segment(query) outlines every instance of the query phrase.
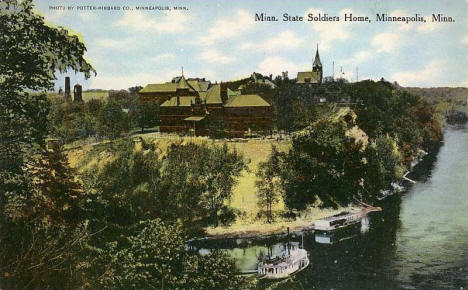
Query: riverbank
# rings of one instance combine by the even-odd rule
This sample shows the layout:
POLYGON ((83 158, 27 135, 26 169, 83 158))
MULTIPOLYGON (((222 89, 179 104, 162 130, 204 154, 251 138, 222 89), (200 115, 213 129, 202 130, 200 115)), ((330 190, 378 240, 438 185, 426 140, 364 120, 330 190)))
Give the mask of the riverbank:
POLYGON ((288 232, 288 227, 290 233, 299 232, 313 229, 313 225, 315 221, 323 218, 337 214, 343 211, 356 211, 361 209, 357 206, 350 206, 334 209, 328 209, 312 208, 299 212, 297 216, 294 220, 281 217, 276 218, 273 223, 268 223, 263 219, 258 219, 254 220, 247 218, 242 218, 238 219, 232 224, 228 226, 208 227, 203 230, 205 230, 206 238, 210 239, 235 238, 241 238, 264 237, 287 234, 288 232))

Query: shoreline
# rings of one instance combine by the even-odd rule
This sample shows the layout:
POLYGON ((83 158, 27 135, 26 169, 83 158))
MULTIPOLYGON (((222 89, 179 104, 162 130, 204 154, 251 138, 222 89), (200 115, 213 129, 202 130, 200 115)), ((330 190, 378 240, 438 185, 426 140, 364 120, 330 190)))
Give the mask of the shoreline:
POLYGON ((346 207, 341 207, 337 209, 323 209, 313 208, 300 213, 300 217, 293 220, 286 220, 278 218, 276 222, 269 223, 262 221, 258 221, 252 222, 244 221, 228 226, 208 227, 204 228, 205 234, 206 235, 193 239, 198 241, 205 240, 228 239, 253 238, 265 238, 279 236, 296 233, 313 230, 315 221, 337 214, 343 211, 359 211, 362 209, 357 205, 353 205, 346 207))
MULTIPOLYGON (((205 234, 203 237, 193 238, 192 240, 202 241, 222 239, 235 239, 264 238, 285 236, 291 234, 314 230, 314 221, 334 215, 343 211, 353 211, 362 209, 359 205, 354 204, 347 207, 341 207, 335 210, 333 209, 320 209, 316 208, 310 209, 300 213, 306 215, 306 218, 301 218, 290 221, 281 220, 271 223, 261 222, 257 221, 252 223, 246 222, 228 226, 208 227, 204 228, 205 234), (313 216, 307 217, 310 213, 313 216)), ((435 150, 428 152, 423 151, 416 155, 416 158, 407 173, 412 173, 421 162, 425 160, 425 157, 439 151, 440 147, 435 150)), ((398 192, 395 188, 393 193, 384 197, 383 199, 398 192)), ((405 176, 399 181, 401 182, 405 180, 405 176)))

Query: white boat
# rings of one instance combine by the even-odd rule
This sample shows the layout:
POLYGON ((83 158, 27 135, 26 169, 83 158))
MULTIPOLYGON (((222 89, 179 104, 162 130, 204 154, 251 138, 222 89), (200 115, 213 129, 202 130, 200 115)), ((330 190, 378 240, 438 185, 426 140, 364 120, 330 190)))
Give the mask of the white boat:
POLYGON ((279 279, 286 278, 306 268, 309 264, 309 259, 306 250, 299 248, 299 243, 295 242, 292 242, 287 244, 287 249, 274 258, 259 262, 257 270, 259 278, 266 279, 279 279))
POLYGON ((314 229, 320 231, 331 231, 359 223, 361 219, 367 216, 367 214, 373 211, 381 211, 381 207, 373 207, 365 204, 361 202, 361 204, 365 207, 360 210, 354 211, 344 211, 338 214, 315 221, 314 225, 314 229))
POLYGON ((358 211, 354 212, 343 211, 338 214, 323 219, 317 220, 314 224, 314 229, 321 231, 330 231, 358 223, 364 215, 363 216, 362 211, 358 211))

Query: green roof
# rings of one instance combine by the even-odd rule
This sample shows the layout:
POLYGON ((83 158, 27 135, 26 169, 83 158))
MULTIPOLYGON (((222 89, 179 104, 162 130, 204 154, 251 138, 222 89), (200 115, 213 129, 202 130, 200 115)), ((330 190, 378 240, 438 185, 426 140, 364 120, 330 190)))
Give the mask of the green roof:
POLYGON ((228 88, 227 91, 227 93, 228 97, 237 96, 237 95, 241 95, 241 92, 239 91, 234 91, 228 88))
POLYGON ((146 85, 143 89, 138 92, 143 93, 153 93, 172 92, 176 92, 176 90, 181 89, 187 89, 191 90, 200 91, 201 90, 200 86, 197 81, 187 81, 183 75, 178 81, 173 83, 171 82, 156 84, 150 84, 146 85))
POLYGON ((177 88, 178 83, 162 83, 160 84, 149 84, 147 85, 142 89, 138 92, 142 93, 169 92, 175 92, 177 88))
POLYGON ((320 80, 320 74, 317 72, 312 71, 308 71, 306 72, 298 72, 297 77, 297 83, 318 83, 320 80))
POLYGON ((177 84, 177 89, 190 89, 191 87, 188 83, 184 76, 182 74, 182 76, 177 84))
POLYGON ((220 84, 215 84, 207 91, 206 95, 205 100, 207 104, 218 104, 222 103, 221 94, 221 88, 220 84))
POLYGON ((204 116, 193 116, 183 119, 186 121, 197 121, 197 122, 202 120, 206 117, 204 116))
POLYGON ((202 91, 198 92, 198 93, 202 101, 205 101, 206 99, 207 92, 202 91))
POLYGON ((238 96, 233 96, 229 98, 225 106, 226 107, 270 107, 270 104, 263 99, 263 98, 258 95, 236 95, 238 96))
POLYGON ((180 102, 178 106, 177 103, 177 99, 178 97, 173 97, 162 104, 161 103, 161 107, 175 107, 179 106, 183 107, 187 107, 191 106, 192 103, 195 103, 195 98, 197 97, 191 96, 183 96, 178 98, 180 99, 180 102))
POLYGON ((198 83, 200 87, 201 91, 207 91, 209 87, 210 83, 209 81, 198 81, 198 83))
POLYGON ((188 81, 187 81, 190 86, 196 91, 197 91, 197 92, 202 90, 198 81, 196 80, 190 80, 188 81))

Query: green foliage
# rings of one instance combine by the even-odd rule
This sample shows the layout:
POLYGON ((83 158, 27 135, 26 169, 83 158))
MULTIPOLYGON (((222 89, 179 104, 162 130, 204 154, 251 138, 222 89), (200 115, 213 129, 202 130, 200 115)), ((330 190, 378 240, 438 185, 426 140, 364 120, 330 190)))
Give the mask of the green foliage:
MULTIPOLYGON (((59 138, 64 142, 70 142, 77 138, 81 138, 90 136, 105 137, 113 139, 118 137, 123 133, 128 133, 133 126, 138 122, 138 118, 146 118, 144 122, 155 121, 153 120, 148 120, 149 111, 140 112, 138 103, 131 104, 131 109, 123 109, 126 102, 114 97, 110 97, 106 102, 98 99, 92 99, 86 102, 69 102, 61 98, 55 98, 51 99, 52 106, 49 115, 50 132, 54 137, 59 138)), ((150 109, 155 110, 154 105, 150 109)))
POLYGON ((290 209, 302 209, 319 201, 324 206, 344 205, 355 199, 363 199, 372 203, 380 190, 389 188, 392 182, 397 182, 413 159, 413 155, 420 149, 431 150, 442 139, 439 113, 424 100, 401 90, 396 90, 394 85, 382 80, 381 82, 365 81, 345 85, 346 93, 351 96, 352 101, 360 104, 355 107, 357 118, 351 115, 343 116, 340 112, 324 111, 319 113, 320 119, 295 134, 292 150, 283 159, 284 168, 277 173, 281 178, 286 204, 290 209), (361 131, 369 139, 370 145, 365 147, 348 133, 361 131))
POLYGON ((98 195, 100 202, 96 211, 105 213, 106 222, 114 223, 122 226, 132 224, 139 220, 158 217, 171 221, 180 220, 185 227, 195 227, 194 221, 207 220, 218 224, 218 217, 229 209, 224 205, 230 198, 234 186, 240 173, 246 166, 241 155, 234 151, 228 150, 227 145, 217 146, 199 145, 192 143, 182 145, 174 144, 170 146, 166 155, 162 158, 156 153, 159 149, 143 141, 142 150, 135 150, 132 142, 124 140, 113 145, 113 159, 101 167, 91 168, 84 176, 84 182, 88 191, 98 195))
POLYGON ((34 14, 31 0, 18 2, 16 10, 6 10, 1 7, 0 16, 0 45, 0 89, 41 90, 47 88, 53 88, 54 75, 56 71, 64 72, 68 69, 84 73, 88 78, 94 70, 84 57, 86 49, 83 43, 75 36, 70 35, 67 30, 60 28, 55 28, 45 25, 43 17, 34 14))
POLYGON ((99 259, 103 260, 106 267, 104 272, 93 281, 91 287, 110 289, 145 289, 149 288, 162 289, 239 289, 243 284, 243 279, 234 275, 235 271, 233 261, 221 252, 216 252, 203 256, 188 253, 185 248, 182 231, 157 219, 139 222, 134 229, 135 234, 127 238, 123 245, 110 244, 107 252, 103 252, 99 259))
POLYGON ((84 276, 81 268, 83 251, 83 245, 89 237, 87 228, 85 223, 80 223, 75 226, 54 226, 28 222, 18 222, 7 227, 2 227, 1 247, 2 275, 0 279, 0 285, 6 289, 75 289, 83 284, 84 276))
POLYGON ((138 99, 136 95, 131 93, 127 90, 111 90, 108 92, 108 96, 109 100, 118 103, 122 108, 127 109, 133 108, 134 106, 138 104, 138 99))
POLYGON ((186 145, 177 145, 173 144, 169 149, 163 167, 163 174, 166 178, 167 182, 165 183, 166 191, 175 198, 175 205, 178 207, 176 212, 187 215, 192 214, 188 218, 193 219, 195 215, 200 215, 200 211, 207 213, 211 216, 211 221, 217 225, 219 221, 218 218, 222 211, 226 209, 224 205, 230 198, 232 194, 232 189, 235 184, 242 170, 247 168, 243 160, 242 156, 235 151, 228 150, 227 145, 217 146, 198 145, 190 143, 186 145))
POLYGON ((396 140, 399 148, 406 164, 409 164, 413 160, 413 155, 418 149, 431 150, 441 140, 442 136, 440 119, 434 108, 421 98, 401 90, 396 90, 392 84, 384 81, 377 82, 369 81, 363 81, 358 83, 348 84, 347 91, 353 100, 362 104, 355 109, 358 116, 358 125, 373 139, 386 135, 396 140))
POLYGON ((94 101, 90 103, 78 102, 80 103, 68 102, 61 98, 56 98, 51 100, 51 110, 49 114, 50 133, 55 137, 60 139, 64 142, 69 142, 80 136, 89 136, 96 133, 97 121, 96 114, 95 116, 97 106, 101 107, 102 103, 99 101, 94 101), (88 104, 91 104, 91 108, 89 108, 88 104))
POLYGON ((141 86, 136 86, 128 88, 128 92, 129 91, 131 95, 136 97, 138 96, 138 92, 144 87, 141 86))
POLYGON ((122 107, 119 103, 115 101, 109 100, 102 108, 98 116, 98 131, 99 135, 113 139, 117 138, 123 133, 129 131, 130 127, 130 120, 128 115, 124 112, 122 107))
POLYGON ((131 140, 123 140, 115 142, 110 149, 113 156, 109 162, 89 169, 83 177, 86 191, 94 198, 87 208, 90 212, 90 229, 100 233, 91 237, 88 244, 90 249, 88 266, 84 268, 90 288, 135 289, 158 287, 185 289, 204 288, 204 289, 237 288, 243 280, 234 276, 235 271, 233 262, 223 253, 213 253, 206 256, 200 256, 186 252, 184 243, 185 233, 193 233, 200 220, 211 220, 214 205, 217 214, 225 208, 224 204, 232 189, 235 179, 234 175, 242 160, 237 153, 228 151, 226 146, 212 146, 190 143, 183 145, 172 144, 165 156, 159 156, 157 146, 153 143, 147 143, 143 140, 135 146, 131 140), (213 169, 218 171, 222 174, 212 173, 213 169), (211 204, 213 200, 220 203, 211 204))
POLYGON ((112 161, 104 164, 102 167, 97 166, 88 170, 82 177, 86 191, 96 196, 96 201, 93 205, 93 218, 104 224, 115 224, 121 226, 126 226, 131 225, 140 220, 158 216, 161 216, 159 200, 158 199, 160 192, 159 186, 160 182, 160 171, 161 163, 158 155, 154 147, 150 146, 146 147, 142 150, 134 150, 134 145, 132 141, 128 140, 124 140, 114 143, 111 149, 114 156, 112 161))
POLYGON ((147 102, 138 107, 139 109, 133 112, 137 114, 136 119, 137 117, 137 123, 141 130, 143 132, 145 128, 153 127, 159 124, 158 120, 159 106, 157 102, 147 102))
POLYGON ((239 177, 242 171, 247 168, 242 156, 235 151, 229 151, 226 143, 221 147, 215 146, 210 150, 210 154, 206 158, 206 162, 203 168, 205 173, 200 177, 206 188, 206 189, 202 197, 202 203, 206 209, 210 212, 216 226, 219 224, 218 216, 220 212, 224 207, 225 202, 230 200, 232 194, 232 190, 237 181, 237 177, 239 177))
POLYGON ((365 189, 362 198, 368 200, 373 200, 378 192, 383 189, 388 189, 392 182, 396 182, 403 176, 405 169, 401 161, 401 156, 396 143, 393 139, 388 136, 384 137, 379 137, 366 148, 366 159, 367 163, 364 178, 365 189))
POLYGON ((258 94, 268 102, 271 103, 275 98, 277 93, 276 89, 272 88, 268 85, 260 83, 259 83, 252 82, 245 84, 243 88, 242 89, 242 94, 258 94))
POLYGON ((80 185, 74 180, 74 173, 68 166, 64 156, 58 151, 45 151, 42 155, 36 156, 26 165, 22 169, 22 175, 13 179, 10 170, 10 177, 2 172, 2 188, 8 190, 3 192, 2 223, 0 241, 2 281, 11 288, 42 288, 51 287, 55 288, 72 287, 79 284, 79 270, 69 270, 78 267, 81 245, 87 238, 88 233, 83 209, 86 205, 88 197, 83 192, 80 185))
POLYGON ((426 88, 408 87, 403 89, 414 95, 420 96, 424 98, 428 103, 435 104, 441 102, 447 102, 452 104, 465 105, 468 94, 468 88, 464 87, 436 87, 426 88))
POLYGON ((267 221, 270 223, 273 221, 272 206, 279 201, 279 199, 281 192, 280 176, 278 176, 279 171, 280 172, 283 165, 281 163, 284 158, 282 154, 278 152, 275 146, 272 146, 272 150, 267 162, 261 162, 258 167, 257 177, 260 178, 256 181, 256 185, 258 189, 257 195, 258 197, 258 204, 260 208, 266 208, 267 221))
MULTIPOLYGON (((210 255, 206 258, 186 253, 180 232, 157 221, 134 227, 141 220, 158 214, 151 211, 159 206, 147 201, 159 201, 149 193, 161 191, 158 175, 161 162, 151 146, 144 144, 141 152, 123 151, 121 156, 100 172, 95 169, 96 176, 114 178, 109 180, 87 177, 86 192, 76 180, 63 155, 58 151, 46 151, 45 140, 48 133, 47 120, 50 107, 44 91, 52 87, 56 71, 64 72, 68 69, 83 72, 87 78, 94 70, 83 58, 85 47, 76 36, 71 36, 62 28, 53 28, 44 24, 43 18, 33 13, 32 0, 18 1, 18 10, 0 10, 0 131, 0 284, 7 289, 70 289, 107 287, 136 288, 159 287, 158 279, 169 287, 193 289, 198 285, 205 287, 235 289, 240 287, 233 273, 233 264, 221 255, 210 255), (198 272, 203 268, 212 273, 198 272), (43 91, 34 94, 30 90, 43 91)), ((98 116, 98 129, 103 136, 116 137, 126 129, 126 118, 119 103, 112 99, 101 108, 100 103, 92 102, 88 105, 59 104, 50 117, 67 128, 54 127, 52 131, 66 138, 72 138, 78 131, 93 128, 95 119, 89 117, 93 114, 98 116), (84 121, 85 125, 74 124, 76 120, 84 121), (69 121, 66 116, 69 111, 73 114, 69 121)), ((217 187, 216 180, 211 182, 213 190, 227 193, 228 189, 217 187)))
POLYGON ((360 176, 364 166, 361 151, 363 147, 363 143, 348 135, 347 131, 354 125, 352 119, 344 118, 336 119, 333 116, 319 120, 298 133, 294 136, 292 148, 285 158, 284 163, 285 165, 280 172, 284 191, 284 198, 286 205, 290 208, 303 209, 320 200, 323 206, 333 206, 346 204, 359 194, 362 188, 360 176))
POLYGON ((87 78, 94 69, 84 60, 85 47, 76 36, 72 36, 64 29, 50 27, 44 24, 43 18, 34 14, 32 1, 19 1, 15 10, 0 9, 0 90, 0 233, 0 280, 2 285, 9 289, 22 288, 69 288, 76 287, 78 279, 73 270, 77 267, 77 253, 74 246, 86 235, 86 231, 75 231, 75 229, 84 229, 85 225, 80 218, 79 205, 84 199, 63 157, 59 152, 46 152, 45 147, 45 139, 48 133, 47 118, 49 107, 44 91, 52 87, 56 71, 63 72, 68 69, 83 72, 87 78))

